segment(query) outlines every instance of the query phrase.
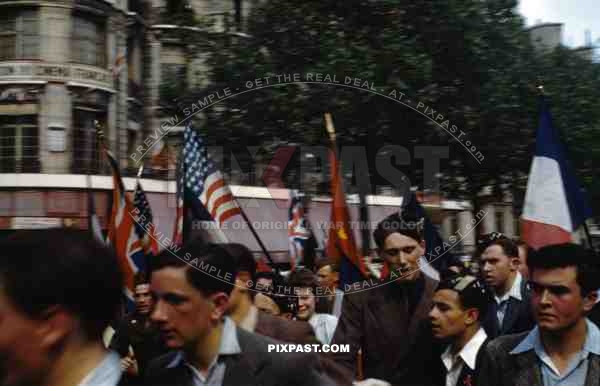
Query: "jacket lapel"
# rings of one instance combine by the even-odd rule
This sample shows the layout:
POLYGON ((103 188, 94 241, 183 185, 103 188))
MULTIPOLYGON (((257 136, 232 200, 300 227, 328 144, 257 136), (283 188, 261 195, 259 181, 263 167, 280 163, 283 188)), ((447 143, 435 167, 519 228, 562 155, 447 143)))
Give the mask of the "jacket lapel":
POLYGON ((424 281, 423 291, 420 298, 419 303, 415 309, 414 313, 411 317, 408 332, 408 337, 412 345, 417 337, 417 333, 422 321, 428 319, 427 316, 430 311, 433 295, 438 283, 436 280, 429 278, 426 274, 420 273, 423 275, 424 281))
POLYGON ((586 377, 586 381, 585 386, 598 386, 600 383, 600 356, 589 353, 588 371, 586 377))
POLYGON ((522 302, 517 299, 510 297, 507 302, 506 312, 504 318, 502 325, 500 329, 500 334, 503 335, 510 331, 515 323, 519 315, 522 302))
POLYGON ((534 350, 530 350, 520 354, 516 354, 517 369, 515 375, 515 386, 544 386, 543 384, 540 367, 534 350))
POLYGON ((223 386, 236 386, 242 384, 247 384, 250 382, 254 385, 260 385, 257 380, 260 372, 266 365, 264 358, 260 351, 256 347, 252 347, 252 342, 249 341, 244 333, 240 333, 240 329, 236 328, 239 345, 242 352, 239 354, 226 356, 224 360, 226 364, 223 386))

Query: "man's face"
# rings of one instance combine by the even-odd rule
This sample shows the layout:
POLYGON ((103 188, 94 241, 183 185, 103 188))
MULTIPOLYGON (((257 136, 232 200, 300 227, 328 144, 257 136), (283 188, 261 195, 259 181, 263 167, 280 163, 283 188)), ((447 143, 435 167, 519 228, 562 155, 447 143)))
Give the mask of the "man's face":
POLYGON ((484 250, 481 258, 483 269, 483 276, 486 283, 490 286, 496 289, 503 288, 513 273, 516 272, 518 265, 517 257, 510 257, 506 255, 502 247, 498 245, 492 245, 484 250))
POLYGON ((318 282, 320 287, 327 288, 334 290, 337 288, 338 282, 338 273, 333 271, 330 265, 326 265, 322 267, 317 271, 318 282))
POLYGON ((399 283, 413 282, 420 276, 420 270, 418 262, 420 257, 424 254, 424 243, 402 234, 398 233, 393 233, 388 235, 384 242, 384 246, 381 255, 389 265, 390 271, 393 271, 398 278, 393 278, 399 283))
POLYGON ((31 319, 14 306, 3 290, 0 290, 0 386, 21 386, 42 384, 44 376, 48 373, 50 366, 50 359, 46 350, 42 348, 42 337, 39 333, 43 327, 43 322, 31 319))
POLYGON ((518 247, 519 255, 519 271, 523 276, 523 277, 527 278, 529 277, 529 273, 527 263, 527 255, 528 251, 526 246, 521 245, 518 247))
POLYGON ((575 267, 570 267, 545 269, 539 268, 533 270, 531 279, 532 295, 531 300, 535 316, 540 330, 554 332, 563 330, 572 326, 584 316, 593 307, 596 300, 596 290, 583 296, 579 285, 576 281, 577 271, 575 267))
POLYGON ((265 292, 269 293, 272 292, 273 282, 273 280, 269 278, 259 278, 258 280, 257 278, 256 289, 259 291, 265 292))
POLYGON ((150 317, 158 326, 167 346, 172 349, 187 348, 193 350, 219 323, 227 305, 228 296, 222 292, 213 294, 209 296, 205 296, 188 282, 186 275, 186 267, 167 267, 152 273, 151 288, 156 303, 150 317))
POLYGON ((134 299, 136 306, 137 312, 141 315, 147 315, 150 313, 152 306, 152 297, 149 284, 140 284, 135 287, 134 294, 134 299))
POLYGON ((314 294, 311 288, 300 288, 297 293, 299 306, 298 308, 297 317, 300 320, 307 321, 315 313, 316 299, 314 294))
POLYGON ((432 306, 429 316, 432 326, 432 332, 435 338, 445 340, 455 338, 463 334, 469 325, 471 325, 476 321, 477 315, 473 310, 464 310, 461 304, 459 296, 457 292, 449 289, 438 290, 434 295, 432 306))

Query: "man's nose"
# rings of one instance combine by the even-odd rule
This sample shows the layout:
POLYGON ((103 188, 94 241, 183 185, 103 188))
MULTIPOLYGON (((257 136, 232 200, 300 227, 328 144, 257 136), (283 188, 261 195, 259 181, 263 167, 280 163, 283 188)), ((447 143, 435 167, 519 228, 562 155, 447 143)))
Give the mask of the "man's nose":
POLYGON ((157 301, 153 308, 153 309, 150 315, 151 320, 155 322, 163 322, 167 320, 166 311, 165 313, 164 307, 161 301, 157 301))

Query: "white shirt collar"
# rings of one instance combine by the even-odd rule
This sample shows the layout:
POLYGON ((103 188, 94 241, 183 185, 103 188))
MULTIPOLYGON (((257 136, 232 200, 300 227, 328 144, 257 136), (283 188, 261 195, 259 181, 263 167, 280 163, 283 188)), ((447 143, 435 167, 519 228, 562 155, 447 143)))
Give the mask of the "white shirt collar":
POLYGON ((512 286, 508 292, 500 298, 496 296, 494 296, 495 299, 498 304, 509 299, 509 297, 512 297, 520 301, 522 301, 521 287, 523 279, 521 273, 517 272, 512 286))
POLYGON ((78 386, 116 386, 121 378, 122 372, 120 362, 120 358, 118 354, 111 351, 105 357, 99 365, 86 376, 78 386))
POLYGON ((451 352, 451 346, 448 346, 447 348, 441 356, 442 361, 449 372, 454 367, 459 356, 465 364, 466 363, 472 370, 475 370, 477 354, 478 354, 479 350, 487 338, 487 335, 482 327, 480 328, 461 350, 457 356, 453 356, 451 352))

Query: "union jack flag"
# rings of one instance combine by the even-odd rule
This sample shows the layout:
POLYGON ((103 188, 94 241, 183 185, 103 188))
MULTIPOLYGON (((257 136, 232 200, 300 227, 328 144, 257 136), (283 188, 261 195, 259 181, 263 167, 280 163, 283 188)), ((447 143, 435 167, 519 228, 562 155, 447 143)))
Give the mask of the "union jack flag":
POLYGON ((289 244, 290 262, 293 270, 304 261, 305 242, 311 237, 311 232, 308 230, 303 203, 303 197, 292 191, 288 220, 288 232, 289 244))
POLYGON ((135 228, 139 238, 141 239, 144 251, 147 256, 152 255, 156 256, 160 251, 160 245, 157 239, 156 230, 156 226, 154 222, 152 212, 146 195, 139 181, 138 180, 136 187, 133 204, 136 209, 136 214, 135 218, 136 222, 135 228))
POLYGON ((120 173, 117 161, 111 152, 103 144, 103 151, 112 169, 114 186, 113 193, 113 202, 111 218, 108 227, 108 239, 109 243, 114 249, 118 257, 121 270, 124 275, 124 291, 128 301, 128 308, 133 305, 134 276, 137 272, 145 269, 145 258, 141 240, 136 231, 134 218, 135 212, 134 206, 125 189, 120 173))

